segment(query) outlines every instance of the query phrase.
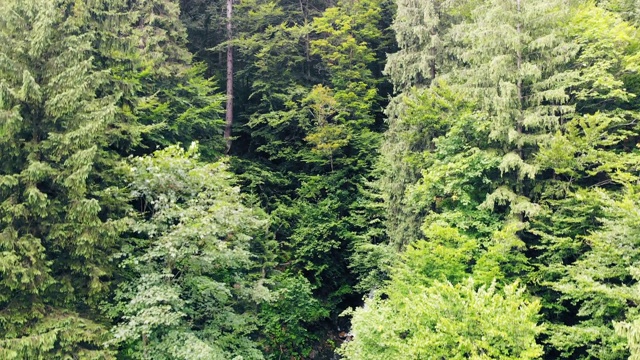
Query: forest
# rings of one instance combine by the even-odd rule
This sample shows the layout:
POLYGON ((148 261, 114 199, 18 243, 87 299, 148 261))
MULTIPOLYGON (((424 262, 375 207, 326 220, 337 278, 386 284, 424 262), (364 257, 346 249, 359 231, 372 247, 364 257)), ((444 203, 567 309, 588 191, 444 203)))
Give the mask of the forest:
POLYGON ((640 360, 640 0, 0 0, 0 360, 234 360, 567 359, 640 360))

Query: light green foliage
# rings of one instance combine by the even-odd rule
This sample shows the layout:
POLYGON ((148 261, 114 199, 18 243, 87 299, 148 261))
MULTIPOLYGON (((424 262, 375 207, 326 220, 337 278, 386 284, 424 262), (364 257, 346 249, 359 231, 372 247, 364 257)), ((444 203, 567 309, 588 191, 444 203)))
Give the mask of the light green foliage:
POLYGON ((563 130, 544 143, 536 157, 537 164, 542 170, 553 169, 554 175, 543 188, 542 202, 548 208, 534 224, 533 232, 541 238, 537 248, 543 251, 538 259, 540 270, 531 277, 553 290, 546 290, 546 311, 559 321, 549 328, 549 344, 563 356, 584 359, 620 359, 628 356, 621 338, 615 335, 612 321, 621 321, 636 308, 621 300, 630 296, 622 293, 632 279, 630 264, 624 261, 633 254, 633 245, 625 245, 624 237, 616 236, 612 228, 624 229, 628 210, 634 195, 624 193, 619 189, 633 187, 637 180, 637 152, 632 144, 638 133, 636 95, 637 74, 632 69, 637 51, 637 30, 617 14, 587 3, 576 9, 572 19, 568 24, 569 32, 581 49, 576 60, 581 76, 571 92, 577 101, 577 113, 564 123, 563 130), (613 250, 619 247, 624 249, 624 255, 613 250))
MULTIPOLYGON (((462 98, 459 94, 442 82, 429 89, 415 91, 408 94, 404 101, 402 115, 395 120, 393 135, 406 150, 393 156, 402 155, 402 166, 422 176, 413 184, 404 184, 405 194, 388 193, 388 215, 391 240, 397 247, 401 247, 421 237, 432 237, 430 226, 450 226, 475 239, 481 247, 490 247, 492 237, 498 233, 502 216, 478 207, 485 201, 485 196, 493 187, 492 179, 499 171, 500 158, 486 144, 483 137, 488 135, 489 120, 474 113, 475 106, 462 98), (425 233, 418 233, 421 227, 425 233)), ((389 171, 387 176, 400 176, 389 171)), ((389 181, 395 178, 390 177, 382 180, 389 181)))
POLYGON ((456 233, 446 234, 450 243, 446 246, 423 242, 407 249, 387 286, 378 291, 386 295, 384 300, 379 296, 365 300, 365 306, 354 311, 352 325, 353 340, 344 344, 340 351, 347 359, 486 359, 538 359, 542 354, 542 347, 534 340, 543 328, 536 325, 538 318, 539 302, 530 300, 524 293, 525 289, 517 283, 505 286, 502 290, 498 290, 495 283, 477 287, 471 279, 466 278, 464 268, 469 259, 468 254, 473 248, 466 239, 455 240, 456 233))
POLYGON ((598 2, 601 7, 610 11, 618 14, 622 16, 623 18, 636 26, 640 25, 640 3, 636 0, 607 0, 605 1, 598 2))
MULTIPOLYGON (((492 223, 496 220, 486 211, 476 209, 484 199, 478 193, 483 189, 488 189, 490 172, 498 165, 495 156, 483 150, 481 140, 482 132, 474 132, 472 126, 482 124, 482 120, 472 113, 473 105, 464 100, 443 83, 428 89, 413 92, 405 100, 406 109, 402 117, 397 119, 398 130, 404 128, 398 135, 410 149, 405 152, 403 162, 418 171, 422 169, 422 179, 415 184, 409 184, 404 195, 404 207, 408 213, 422 214, 418 229, 422 228, 422 233, 418 236, 430 238, 439 237, 439 229, 452 226, 474 237, 487 236, 492 232, 492 223)), ((399 242, 395 245, 405 245, 414 239, 391 238, 399 242)), ((417 220, 411 219, 409 223, 417 220)))
POLYGON ((335 117, 339 112, 338 108, 338 103, 331 90, 321 85, 314 87, 303 101, 308 107, 313 114, 316 125, 316 129, 305 138, 306 141, 314 145, 312 152, 320 154, 324 158, 329 158, 332 172, 334 169, 333 161, 335 152, 344 146, 348 145, 351 135, 348 128, 342 125, 331 122, 338 119, 329 119, 335 117))
MULTIPOLYGON (((440 259, 447 259, 446 264, 468 258, 467 266, 439 266, 443 273, 422 265, 439 280, 471 272, 479 283, 487 284, 498 278, 498 285, 522 276, 530 290, 541 297, 543 313, 549 322, 543 338, 548 358, 619 359, 626 355, 624 339, 614 332, 627 336, 632 352, 636 345, 634 326, 635 302, 620 292, 634 281, 627 264, 615 280, 607 275, 618 255, 605 256, 605 250, 597 249, 595 235, 607 233, 619 219, 621 189, 635 186, 637 181, 638 33, 630 20, 634 17, 632 1, 614 1, 578 3, 549 1, 490 1, 434 2, 400 2, 395 25, 400 49, 386 69, 401 92, 389 105, 390 126, 382 148, 385 155, 381 163, 385 173, 381 182, 387 206, 389 236, 399 247, 420 240, 408 249, 427 249, 425 259, 432 253, 439 254, 436 260, 424 260, 435 267, 440 259), (448 232, 475 250, 441 254, 448 232), (432 69, 435 82, 424 78, 432 69)), ((628 254, 632 246, 623 246, 628 254)))
POLYGON ((350 128, 359 129, 373 122, 372 106, 377 96, 376 82, 369 67, 376 59, 371 44, 383 36, 377 25, 380 20, 379 2, 375 1, 341 2, 335 7, 328 8, 321 17, 315 17, 312 28, 318 39, 311 41, 311 54, 320 56, 324 68, 328 73, 329 82, 335 93, 335 98, 341 109, 335 114, 338 121, 349 121, 350 128))
MULTIPOLYGON (((385 68, 385 72, 390 78, 397 91, 407 91, 414 86, 429 85, 439 73, 447 69, 446 58, 447 54, 446 47, 448 43, 445 37, 451 26, 457 23, 464 17, 459 8, 464 7, 465 2, 456 3, 452 1, 442 0, 397 0, 398 9, 392 27, 395 33, 396 41, 399 48, 397 52, 389 54, 385 68)), ((392 120, 394 115, 390 113, 392 120)))
MULTIPOLYGON (((451 1, 429 0, 399 0, 397 4, 397 13, 392 24, 398 48, 396 52, 389 54, 385 67, 385 72, 397 92, 385 109, 389 128, 385 133, 381 149, 381 156, 378 166, 381 172, 380 186, 385 197, 387 219, 386 224, 388 234, 392 243, 399 247, 420 237, 419 230, 423 214, 412 207, 412 202, 407 199, 408 188, 420 179, 422 164, 417 163, 421 153, 432 149, 434 137, 441 135, 441 120, 430 123, 437 111, 421 119, 422 114, 418 112, 416 117, 408 113, 407 106, 413 106, 425 100, 423 96, 416 96, 423 87, 431 85, 437 76, 450 70, 451 66, 447 49, 453 47, 447 36, 452 26, 463 20, 466 16, 462 10, 466 6, 466 2, 455 3, 451 1)), ((435 110, 443 106, 443 101, 431 100, 435 110)), ((445 109, 451 108, 453 104, 446 104, 445 109)), ((427 101, 424 108, 428 108, 431 101, 427 101)))
POLYGON ((463 90, 477 99, 479 107, 490 118, 488 140, 501 158, 500 166, 501 181, 494 184, 494 190, 487 196, 484 206, 492 210, 496 204, 509 206, 511 215, 522 221, 535 215, 539 210, 538 205, 534 203, 531 180, 535 179, 539 169, 531 160, 531 154, 536 152, 538 144, 549 138, 573 110, 566 90, 578 75, 574 72, 563 71, 563 67, 569 62, 577 51, 577 47, 568 41, 557 25, 566 19, 566 7, 553 1, 538 2, 524 1, 489 1, 476 7, 470 22, 465 22, 455 26, 451 31, 451 39, 460 45, 453 51, 459 60, 470 65, 455 70, 445 76, 460 84, 463 90))
POLYGON ((201 64, 192 65, 186 62, 184 71, 166 78, 161 77, 152 66, 136 74, 139 87, 137 102, 132 112, 139 123, 153 128, 148 133, 143 142, 143 146, 150 148, 162 147, 177 143, 187 144, 191 140, 200 142, 202 155, 209 160, 222 153, 224 144, 220 139, 224 122, 222 118, 224 95, 219 92, 213 80, 204 78, 205 67, 201 64))
POLYGON ((243 205, 238 188, 232 185, 232 176, 223 162, 200 164, 197 159, 198 149, 194 144, 186 151, 174 146, 145 157, 134 159, 131 166, 131 194, 139 203, 142 217, 132 229, 146 239, 132 248, 124 248, 125 264, 133 271, 134 277, 121 285, 117 294, 118 304, 111 312, 122 318, 113 330, 114 338, 112 342, 126 346, 124 352, 130 358, 153 359, 230 359, 236 357, 244 359, 261 359, 262 355, 247 335, 255 330, 255 320, 247 309, 269 298, 269 292, 256 274, 258 265, 250 251, 253 242, 258 242, 267 224, 263 215, 243 205))
POLYGON ((391 289, 397 286, 407 286, 407 291, 413 286, 429 285, 436 281, 458 283, 465 279, 470 271, 474 252, 477 248, 477 243, 472 239, 461 235, 456 229, 440 224, 432 224, 427 231, 428 241, 419 241, 407 248, 400 256, 403 261, 391 269, 394 280, 398 284, 390 285, 391 289))
POLYGON ((161 78, 168 78, 172 76, 181 75, 187 70, 191 61, 191 55, 186 48, 187 36, 186 28, 179 19, 180 11, 179 3, 173 0, 147 0, 131 2, 127 16, 133 26, 131 33, 135 45, 139 50, 139 54, 145 66, 161 78))
POLYGON ((476 290, 472 280, 458 285, 436 282, 431 287, 417 287, 409 294, 391 294, 388 300, 375 299, 366 302, 366 308, 355 312, 352 323, 355 339, 345 344, 340 352, 348 359, 442 359, 539 359, 543 348, 534 341, 541 328, 536 325, 538 302, 527 303, 523 294, 524 289, 514 284, 505 287, 502 293, 493 285, 476 290))
POLYGON ((479 245, 475 240, 441 221, 430 222, 423 229, 427 239, 408 246, 400 256, 400 261, 391 268, 391 278, 386 285, 377 291, 379 295, 365 301, 364 307, 353 311, 352 328, 353 340, 344 344, 340 351, 348 359, 400 359, 407 358, 442 359, 538 359, 542 354, 542 346, 536 343, 536 337, 543 329, 537 325, 540 304, 525 295, 525 289, 518 282, 504 286, 501 291, 494 280, 479 286, 468 276, 474 268, 483 268, 483 263, 474 264, 479 245))

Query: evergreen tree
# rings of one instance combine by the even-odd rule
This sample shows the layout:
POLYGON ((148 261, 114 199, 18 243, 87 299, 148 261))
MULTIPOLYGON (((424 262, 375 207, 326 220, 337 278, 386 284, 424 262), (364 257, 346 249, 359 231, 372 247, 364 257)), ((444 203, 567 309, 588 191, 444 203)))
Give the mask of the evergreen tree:
MULTIPOLYGON (((629 239, 612 230, 620 228, 632 234, 628 209, 633 208, 633 187, 636 181, 637 102, 637 31, 631 23, 630 2, 616 1, 584 4, 518 1, 498 2, 465 2, 446 9, 449 27, 441 30, 447 56, 434 58, 438 74, 428 90, 405 88, 388 109, 392 120, 384 149, 390 150, 384 162, 390 237, 399 246, 424 237, 431 252, 438 254, 445 233, 453 234, 461 241, 468 238, 473 247, 466 255, 474 266, 446 270, 461 274, 472 273, 477 282, 486 284, 497 278, 500 284, 522 276, 531 292, 541 297, 543 313, 548 323, 542 339, 548 358, 616 359, 628 356, 627 345, 635 355, 635 306, 632 299, 635 283, 633 265, 618 257, 617 246, 632 259, 634 251, 629 239)), ((424 85, 401 71, 391 74, 401 86, 424 85)), ((411 5, 400 4, 399 14, 412 12, 411 5)), ((437 279, 441 273, 430 267, 425 267, 437 279)), ((396 19, 399 27, 411 16, 396 19)), ((427 255, 425 262, 439 264, 427 255)))
POLYGON ((109 81, 109 71, 97 71, 94 64, 94 42, 100 34, 84 27, 88 12, 81 2, 69 1, 8 1, 0 5, 0 156, 0 249, 1 292, 0 353, 4 359, 60 359, 74 357, 93 359, 112 358, 113 353, 102 346, 107 331, 97 307, 105 297, 113 271, 112 255, 119 244, 119 235, 127 226, 115 208, 120 191, 108 185, 112 176, 114 155, 107 150, 111 139, 108 130, 115 125, 117 96, 103 95, 102 86, 109 81))
POLYGON ((557 25, 566 18, 566 11, 562 11, 561 4, 552 1, 534 2, 516 0, 514 1, 488 2, 477 7, 470 22, 461 23, 452 29, 450 37, 460 45, 453 51, 467 66, 454 69, 452 73, 444 76, 460 83, 463 89, 477 99, 481 110, 490 118, 488 141, 502 158, 498 168, 502 174, 500 183, 494 184, 494 190, 487 196, 484 206, 492 210, 498 204, 507 206, 515 221, 522 222, 536 214, 540 208, 536 203, 532 183, 538 171, 532 160, 540 143, 551 136, 573 110, 566 89, 573 84, 574 72, 564 72, 564 68, 575 54, 576 46, 570 43, 557 25))
POLYGON ((540 238, 539 271, 532 275, 536 283, 546 286, 539 292, 544 295, 546 312, 551 322, 548 333, 551 354, 575 358, 619 359, 627 357, 624 341, 614 333, 614 321, 633 321, 635 308, 630 302, 621 303, 625 289, 634 285, 632 265, 627 259, 633 258, 634 247, 625 236, 617 235, 617 230, 633 233, 628 211, 634 200, 634 187, 637 180, 637 153, 634 145, 637 141, 638 95, 637 52, 637 29, 623 19, 621 15, 590 3, 577 8, 568 24, 569 33, 580 48, 575 68, 580 74, 580 81, 572 87, 571 95, 576 103, 576 114, 564 124, 563 129, 541 147, 536 163, 542 169, 553 172, 553 176, 543 188, 542 202, 547 209, 533 224, 533 230, 540 238), (625 249, 623 255, 614 249, 625 249))
MULTIPOLYGON (((562 71, 576 50, 556 26, 565 14, 552 2, 489 2, 453 7, 443 4, 425 4, 425 21, 434 27, 445 18, 443 33, 431 34, 441 40, 449 55, 443 56, 440 62, 430 57, 424 61, 440 69, 435 75, 446 80, 477 103, 479 111, 489 118, 486 157, 501 156, 497 169, 486 168, 486 172, 499 170, 502 175, 500 182, 493 182, 494 188, 488 193, 484 206, 491 211, 496 203, 509 206, 514 223, 522 222, 537 212, 532 183, 537 171, 531 160, 539 143, 559 127, 563 117, 572 110, 564 89, 571 85, 572 73, 562 71)), ((400 245, 420 236, 415 231, 421 220, 401 209, 407 207, 406 193, 408 184, 415 183, 419 177, 420 168, 409 165, 395 165, 412 153, 433 151, 435 147, 433 139, 438 133, 426 133, 422 138, 414 137, 408 142, 402 133, 411 131, 399 117, 403 117, 405 102, 400 99, 390 105, 388 111, 392 116, 392 124, 386 141, 387 159, 382 164, 389 167, 385 180, 389 184, 387 192, 392 240, 400 245)), ((391 71, 392 79, 400 86, 405 86, 405 75, 391 71)), ((412 13, 411 4, 400 4, 399 14, 412 13)), ((398 17, 395 28, 406 29, 406 18, 398 17)), ((403 94, 410 98, 411 92, 407 91, 403 94)), ((411 51, 407 44, 405 52, 411 51)))
POLYGON ((385 72, 391 79, 396 90, 401 91, 409 90, 413 86, 429 85, 447 66, 446 35, 452 26, 460 21, 462 17, 460 9, 465 3, 455 4, 451 1, 435 0, 398 0, 397 5, 398 9, 392 27, 395 33, 397 44, 399 48, 397 52, 388 55, 385 72))
POLYGON ((414 127, 404 120, 407 103, 416 101, 416 99, 409 100, 416 94, 411 88, 419 89, 431 85, 437 76, 443 73, 452 66, 446 49, 452 45, 447 35, 454 25, 465 19, 463 9, 467 2, 454 3, 450 1, 397 1, 397 13, 392 24, 399 50, 388 55, 385 71, 397 92, 388 105, 386 111, 388 126, 381 148, 381 156, 377 165, 381 173, 379 185, 385 198, 386 210, 386 226, 388 235, 393 246, 400 248, 420 237, 419 229, 424 215, 410 205, 411 201, 407 198, 408 188, 420 178, 421 169, 413 156, 433 148, 433 139, 438 133, 424 132, 414 127), (419 136, 405 136, 415 131, 419 136))
POLYGON ((149 127, 144 136, 142 146, 151 150, 181 142, 186 146, 192 141, 199 141, 204 156, 210 159, 224 151, 224 142, 220 139, 223 127, 222 108, 223 95, 219 93, 215 81, 205 77, 206 67, 202 64, 194 63, 191 54, 187 48, 187 29, 180 20, 180 10, 177 0, 150 0, 148 1, 136 1, 119 9, 127 14, 126 23, 121 31, 127 36, 126 41, 131 45, 128 68, 122 69, 121 78, 132 85, 132 91, 127 98, 126 109, 135 122, 149 127))

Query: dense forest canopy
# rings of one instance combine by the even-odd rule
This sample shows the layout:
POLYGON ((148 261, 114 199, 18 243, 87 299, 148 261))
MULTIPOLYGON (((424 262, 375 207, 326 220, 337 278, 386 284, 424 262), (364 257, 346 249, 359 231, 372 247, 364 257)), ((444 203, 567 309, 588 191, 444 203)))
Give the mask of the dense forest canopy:
POLYGON ((1 0, 0 5, 0 359, 256 360, 261 359, 640 359, 640 0, 1 0))

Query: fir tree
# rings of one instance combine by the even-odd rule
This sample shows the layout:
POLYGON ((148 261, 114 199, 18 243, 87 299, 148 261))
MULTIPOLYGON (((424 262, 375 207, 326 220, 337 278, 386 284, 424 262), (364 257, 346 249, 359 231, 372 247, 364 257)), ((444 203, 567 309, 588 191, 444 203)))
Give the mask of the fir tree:
POLYGON ((214 79, 205 78, 206 66, 193 62, 193 57, 187 48, 187 29, 180 20, 180 8, 178 2, 174 0, 133 1, 129 6, 120 8, 127 13, 127 23, 123 30, 131 47, 129 51, 132 54, 129 67, 121 76, 134 85, 133 92, 130 96, 131 114, 137 123, 149 127, 144 136, 142 146, 151 150, 181 142, 186 146, 192 141, 198 141, 204 156, 211 159, 220 154, 224 149, 224 143, 220 138, 223 126, 222 111, 223 94, 219 93, 214 79))
MULTIPOLYGON (((538 283, 545 286, 540 292, 545 298, 544 308, 551 321, 548 332, 549 351, 564 357, 610 359, 618 359, 627 357, 624 341, 614 333, 614 321, 633 321, 636 307, 631 302, 621 303, 620 299, 632 296, 624 292, 635 284, 633 265, 627 261, 633 257, 636 249, 626 236, 617 233, 616 229, 633 234, 631 222, 637 172, 637 154, 634 147, 638 137, 637 73, 636 64, 638 38, 636 29, 620 15, 593 4, 586 4, 577 8, 567 26, 569 34, 580 47, 574 68, 580 73, 580 81, 574 84, 570 93, 576 104, 576 114, 565 122, 561 131, 541 147, 536 160, 537 166, 554 174, 544 185, 541 200, 547 210, 533 222, 532 231, 540 237, 538 263, 539 270, 530 276, 538 283), (625 249, 622 256, 616 249, 625 249)), ((633 337, 629 343, 633 347, 633 337)))
POLYGON ((82 3, 73 1, 10 1, 0 4, 0 159, 0 209, 1 287, 0 355, 6 359, 59 359, 73 357, 96 359, 111 358, 113 354, 102 346, 106 331, 97 308, 107 291, 113 270, 112 255, 119 242, 119 235, 126 227, 123 219, 109 208, 120 191, 101 182, 112 169, 105 160, 113 157, 106 149, 110 145, 107 131, 115 122, 117 96, 101 96, 101 86, 109 80, 109 72, 95 70, 93 42, 99 34, 83 28, 87 13, 82 3))

